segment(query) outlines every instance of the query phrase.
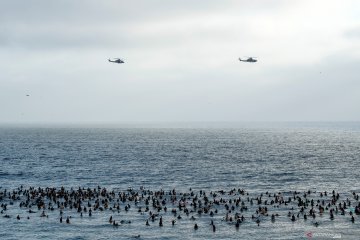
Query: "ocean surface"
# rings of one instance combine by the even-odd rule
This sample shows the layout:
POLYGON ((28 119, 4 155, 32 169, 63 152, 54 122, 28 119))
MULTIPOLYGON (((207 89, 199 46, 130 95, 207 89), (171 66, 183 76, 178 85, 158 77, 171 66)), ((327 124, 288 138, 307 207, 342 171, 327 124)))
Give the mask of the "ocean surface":
MULTIPOLYGON (((234 126, 138 127, 62 127, 0 126, 0 191, 11 191, 20 187, 37 187, 91 188, 102 187, 117 191, 125 191, 129 188, 171 191, 175 189, 179 192, 187 192, 190 188, 195 191, 213 191, 237 189, 243 189, 251 196, 267 192, 282 192, 291 195, 291 191, 338 191, 342 196, 351 198, 353 192, 360 193, 360 123, 306 123, 258 124, 234 126)), ((70 224, 59 224, 59 212, 49 212, 47 218, 40 218, 40 213, 31 215, 31 219, 25 219, 27 213, 19 207, 19 201, 13 204, 7 201, 10 218, 0 217, 0 239, 132 239, 139 235, 143 239, 306 239, 308 232, 312 233, 314 239, 325 239, 339 236, 343 239, 360 239, 360 217, 355 215, 355 223, 350 222, 348 217, 339 216, 332 222, 325 216, 316 220, 321 224, 317 227, 313 226, 310 221, 287 221, 288 208, 278 209, 280 220, 275 223, 265 220, 258 226, 250 220, 245 222, 237 229, 223 221, 222 217, 215 218, 218 225, 216 233, 211 230, 209 216, 198 217, 199 230, 194 231, 192 221, 185 218, 174 226, 170 225, 171 216, 164 214, 166 224, 161 228, 157 225, 145 226, 145 218, 134 208, 127 212, 118 212, 118 219, 130 219, 132 223, 115 228, 107 223, 110 213, 96 212, 92 218, 86 217, 81 218, 74 213, 70 224), (25 217, 19 221, 15 218, 18 213, 25 217)), ((252 215, 252 208, 247 215, 252 215)))

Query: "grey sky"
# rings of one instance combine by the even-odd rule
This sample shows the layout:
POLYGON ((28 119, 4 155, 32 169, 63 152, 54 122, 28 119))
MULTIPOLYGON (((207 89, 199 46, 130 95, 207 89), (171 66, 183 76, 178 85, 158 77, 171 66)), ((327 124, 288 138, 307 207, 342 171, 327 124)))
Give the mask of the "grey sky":
POLYGON ((111 122, 156 121, 360 121, 360 0, 293 0, 233 1, 225 0, 211 1, 169 0, 93 1, 1 0, 0 8, 0 122, 20 123, 35 122, 111 122), (243 56, 257 56, 259 61, 255 64, 241 63, 236 59, 243 56), (126 61, 121 65, 107 63, 108 57, 120 57, 126 61))

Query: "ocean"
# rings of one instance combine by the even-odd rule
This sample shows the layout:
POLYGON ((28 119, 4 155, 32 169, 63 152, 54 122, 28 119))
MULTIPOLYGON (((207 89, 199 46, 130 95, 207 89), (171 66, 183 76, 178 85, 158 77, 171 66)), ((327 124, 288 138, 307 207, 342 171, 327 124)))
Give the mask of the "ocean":
MULTIPOLYGON (((360 202, 352 197, 360 192, 360 122, 346 123, 273 123, 203 126, 133 126, 120 127, 32 126, 0 126, 0 194, 0 204, 7 204, 7 209, 0 216, 0 239, 205 239, 324 239, 329 238, 360 239, 360 217, 354 213, 355 223, 350 222, 350 212, 360 202), (233 189, 246 191, 245 195, 239 194, 233 197, 241 197, 248 208, 243 214, 246 220, 237 228, 225 218, 224 204, 219 205, 219 215, 212 217, 207 214, 192 213, 176 220, 174 227, 171 222, 176 216, 169 212, 159 211, 164 220, 164 227, 159 227, 158 219, 147 226, 148 213, 138 211, 138 207, 146 207, 141 200, 125 212, 126 203, 120 204, 120 211, 94 211, 93 215, 80 217, 76 210, 65 209, 64 214, 71 217, 71 224, 59 223, 60 214, 58 210, 51 211, 46 209, 46 217, 40 217, 41 210, 36 208, 36 213, 28 213, 28 209, 18 206, 25 199, 24 195, 18 200, 8 199, 4 193, 18 190, 21 186, 25 189, 33 188, 79 189, 106 189, 116 192, 144 191, 164 191, 166 200, 170 198, 168 193, 174 189, 182 196, 192 191, 200 196, 200 190, 209 195, 223 191, 229 193, 220 198, 227 201, 231 198, 229 191, 233 189), (294 197, 294 190, 302 194, 309 191, 314 198, 320 198, 319 193, 326 191, 330 194, 334 189, 344 201, 351 200, 352 205, 346 209, 346 215, 336 215, 334 220, 330 220, 328 214, 320 215, 315 219, 303 220, 302 215, 295 221, 290 221, 287 214, 298 214, 298 205, 292 203, 278 207, 268 206, 270 214, 276 212, 279 216, 276 222, 265 216, 255 217, 262 222, 258 225, 251 219, 259 205, 250 205, 248 198, 256 199, 260 194, 281 192, 285 199, 294 197), (115 227, 107 221, 111 217, 132 222, 115 227), (194 231, 193 215, 200 229, 194 231), (211 231, 211 219, 216 225, 216 232, 211 231), (17 215, 21 216, 20 220, 15 219, 17 215)), ((168 209, 178 208, 178 203, 166 202, 168 209)))

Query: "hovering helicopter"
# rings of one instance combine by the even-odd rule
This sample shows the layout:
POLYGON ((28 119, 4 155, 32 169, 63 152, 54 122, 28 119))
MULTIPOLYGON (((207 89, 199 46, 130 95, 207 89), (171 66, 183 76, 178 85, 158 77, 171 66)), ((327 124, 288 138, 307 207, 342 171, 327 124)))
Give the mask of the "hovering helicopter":
POLYGON ((239 61, 244 62, 248 62, 252 63, 257 62, 257 58, 256 60, 255 57, 248 57, 247 59, 243 59, 239 58, 239 61))
POLYGON ((109 62, 121 64, 122 63, 124 63, 124 61, 118 58, 114 58, 113 60, 109 59, 108 60, 109 62))

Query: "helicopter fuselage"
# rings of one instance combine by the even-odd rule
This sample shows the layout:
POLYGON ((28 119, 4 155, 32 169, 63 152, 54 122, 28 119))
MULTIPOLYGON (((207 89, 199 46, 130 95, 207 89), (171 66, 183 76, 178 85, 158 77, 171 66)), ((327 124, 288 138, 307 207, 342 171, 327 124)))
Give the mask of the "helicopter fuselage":
POLYGON ((240 58, 239 57, 239 61, 244 62, 253 62, 251 63, 257 62, 257 60, 252 58, 250 58, 243 60, 240 58))
POLYGON ((108 59, 109 62, 121 64, 122 63, 123 63, 125 62, 120 59, 112 60, 108 59))

